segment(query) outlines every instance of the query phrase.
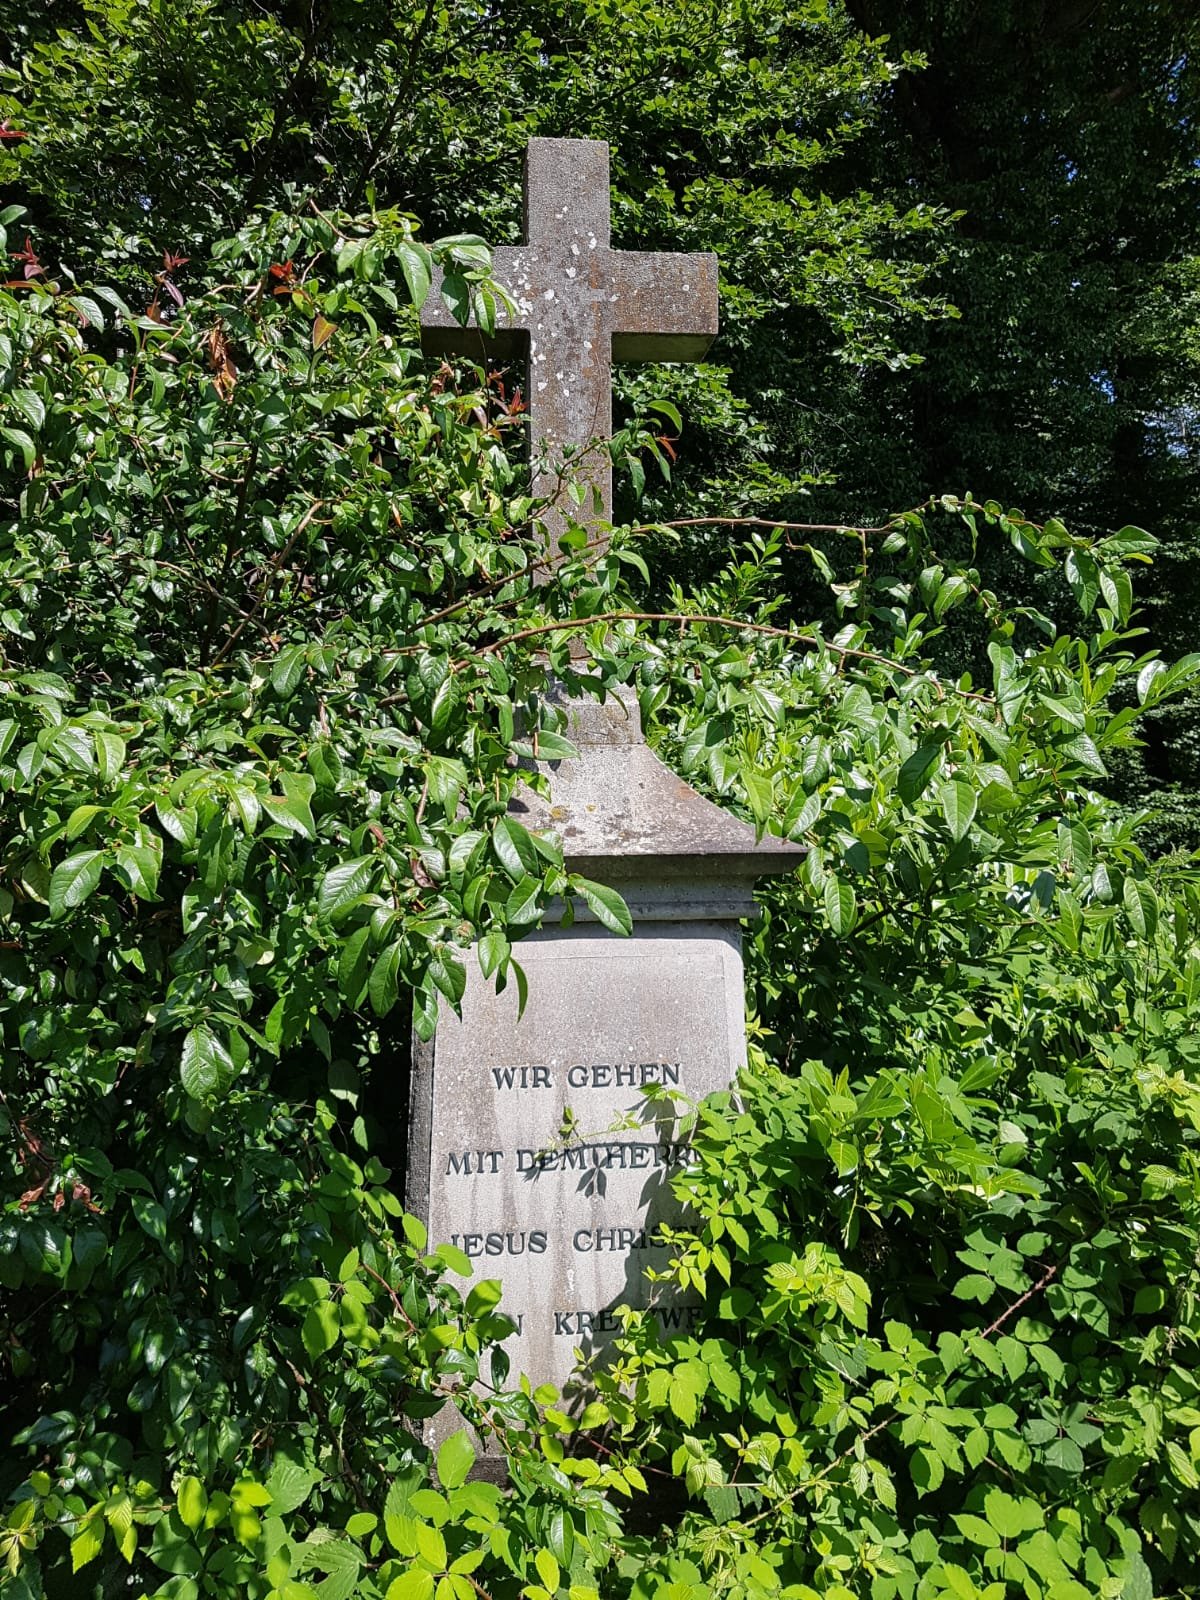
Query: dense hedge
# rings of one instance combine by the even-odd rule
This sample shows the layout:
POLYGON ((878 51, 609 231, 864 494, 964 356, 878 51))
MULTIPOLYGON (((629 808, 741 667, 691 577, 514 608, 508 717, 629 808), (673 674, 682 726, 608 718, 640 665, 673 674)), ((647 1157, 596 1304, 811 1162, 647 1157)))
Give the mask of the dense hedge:
MULTIPOLYGON (((414 311, 437 256, 486 315, 487 252, 464 236, 424 251, 399 215, 309 214, 252 228, 222 246, 211 286, 185 297, 165 261, 153 316, 39 270, 0 295, 0 793, 0 880, 2 1465, 7 1594, 422 1600, 756 1597, 1164 1597, 1197 1592, 1197 1094, 1193 1021, 1200 966, 1192 869, 1146 862, 1132 820, 1090 790, 1149 708, 1195 682, 1200 665, 1138 658, 1129 571, 1154 545, 1134 528, 1094 545, 995 506, 945 499, 873 529, 755 529, 716 583, 644 614, 642 531, 621 529, 604 556, 574 527, 563 564, 540 586, 541 532, 516 464, 520 407, 484 374, 429 372, 416 357, 414 311), (402 1213, 383 1153, 402 1149, 391 1086, 410 993, 423 1031, 478 958, 486 977, 522 985, 517 941, 556 897, 581 898, 619 935, 629 916, 612 892, 565 873, 558 849, 505 817, 515 753, 569 754, 543 691, 550 672, 584 695, 632 680, 665 757, 703 788, 809 847, 803 871, 772 893, 754 946, 754 1061, 733 1095, 690 1109, 699 1164, 681 1181, 694 1213, 666 1271, 703 1299, 701 1326, 672 1340, 633 1313, 594 1405, 575 1421, 506 1369, 501 1290, 402 1213), (982 588, 975 549, 1003 539, 1036 568, 1061 567, 1079 636, 982 588), (419 1427, 452 1393, 507 1456, 509 1490, 469 1478, 474 1451, 460 1432, 430 1461, 419 1427), (829 636, 784 612, 777 569, 785 539, 832 588, 842 624, 829 636), (938 629, 961 626, 981 642, 981 681, 944 679, 927 665, 938 629)), ((669 402, 614 441, 619 460, 658 459, 669 402)))

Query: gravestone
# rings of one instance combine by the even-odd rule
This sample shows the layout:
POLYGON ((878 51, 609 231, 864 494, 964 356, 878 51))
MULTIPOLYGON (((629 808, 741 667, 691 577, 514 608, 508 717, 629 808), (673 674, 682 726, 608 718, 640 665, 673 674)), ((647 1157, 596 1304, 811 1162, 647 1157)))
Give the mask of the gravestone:
MULTIPOLYGON (((564 1389, 578 1360, 599 1353, 620 1327, 616 1306, 644 1307, 668 1330, 686 1327, 692 1310, 681 1295, 648 1284, 644 1269, 667 1262, 657 1227, 680 1217, 670 1178, 690 1158, 675 1096, 694 1101, 729 1084, 746 1058, 741 922, 753 913, 753 880, 795 867, 797 848, 771 837, 756 841, 751 827, 698 795, 655 757, 643 740, 634 695, 624 692, 605 701, 570 704, 568 732, 580 755, 542 766, 550 781, 550 799, 522 789, 511 811, 527 828, 559 836, 568 868, 618 889, 634 914, 631 937, 613 936, 582 910, 569 928, 551 919, 516 947, 528 980, 528 1003, 519 1017, 515 983, 499 996, 476 968, 470 971, 460 1019, 444 1008, 433 1043, 414 1047, 407 1204, 428 1223, 432 1242, 451 1242, 505 1288, 502 1306, 519 1330, 506 1344, 513 1370, 564 1389)), ((496 250, 495 275, 512 293, 518 309, 484 345, 479 330, 455 325, 434 287, 422 313, 423 341, 431 353, 527 357, 531 441, 538 493, 553 493, 566 452, 573 475, 582 464, 608 518, 612 484, 607 455, 586 448, 611 428, 610 361, 698 359, 716 332, 716 261, 711 255, 618 252, 609 247, 608 146, 593 141, 536 139, 528 147, 525 196, 526 245, 496 250)))

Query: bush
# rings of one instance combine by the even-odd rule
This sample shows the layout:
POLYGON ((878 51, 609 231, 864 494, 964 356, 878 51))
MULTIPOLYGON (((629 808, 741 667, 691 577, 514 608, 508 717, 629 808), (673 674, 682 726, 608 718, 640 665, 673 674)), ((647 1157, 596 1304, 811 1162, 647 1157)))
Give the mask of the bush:
MULTIPOLYGON (((134 315, 116 292, 29 280, 0 294, 3 878, 0 887, 5 1208, 1 1239, 7 1593, 416 1600, 869 1596, 1145 1596, 1187 1593, 1197 1554, 1195 932, 1197 888, 1190 864, 1147 862, 1133 820, 1093 791, 1140 714, 1195 683, 1200 666, 1134 656, 1129 568, 1154 542, 1131 528, 1095 545, 993 506, 947 498, 868 530, 779 530, 752 540, 713 586, 646 607, 638 528, 599 554, 576 524, 547 583, 539 513, 509 452, 520 408, 483 374, 428 373, 416 359, 414 311, 437 259, 487 316, 487 251, 470 237, 423 248, 405 217, 276 217, 222 246, 219 283, 184 297, 168 260, 150 315, 134 315), (406 997, 422 1033, 462 994, 473 945, 486 979, 523 984, 514 944, 556 898, 582 898, 619 934, 626 908, 505 815, 519 756, 570 754, 544 690, 551 674, 580 694, 634 681, 664 755, 697 784, 809 847, 802 872, 772 893, 752 949, 757 1015, 751 1069, 730 1094, 688 1109, 700 1162, 679 1181, 691 1211, 664 1275, 702 1300, 701 1326, 669 1341, 635 1312, 582 1418, 508 1376, 498 1288, 403 1213, 384 1154, 404 1141, 385 1122, 406 997), (980 587, 976 541, 1003 538, 1037 568, 1060 568, 1086 625, 1079 639, 980 587), (782 611, 784 539, 830 584, 844 623, 831 637, 782 611), (430 1460, 420 1425, 452 1395, 505 1459, 509 1489, 471 1478, 476 1450, 460 1431, 430 1460), (952 612, 983 638, 991 684, 947 680, 929 665, 952 612)), ((622 459, 656 449, 636 424, 613 444, 622 459)))

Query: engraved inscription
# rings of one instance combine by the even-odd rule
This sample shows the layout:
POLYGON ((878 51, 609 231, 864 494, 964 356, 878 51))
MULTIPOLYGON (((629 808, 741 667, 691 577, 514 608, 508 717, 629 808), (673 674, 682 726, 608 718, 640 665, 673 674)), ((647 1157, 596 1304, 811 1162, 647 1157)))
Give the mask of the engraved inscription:
MULTIPOLYGON (((553 1312, 553 1331, 555 1335, 577 1337, 608 1334, 620 1331, 621 1319, 612 1308, 596 1311, 576 1309, 553 1312)), ((667 1331, 677 1331, 694 1326, 700 1309, 696 1305, 654 1306, 652 1313, 667 1331)))
POLYGON ((445 1176, 453 1174, 468 1175, 487 1172, 496 1173, 505 1152, 496 1150, 486 1151, 479 1150, 473 1151, 468 1150, 459 1152, 450 1151, 446 1155, 445 1176))
MULTIPOLYGON (((575 1063, 565 1068, 564 1081, 572 1088, 644 1088, 654 1082, 677 1087, 681 1081, 681 1064, 677 1062, 642 1062, 638 1063, 575 1063)), ((523 1064, 511 1066, 495 1066, 490 1069, 496 1089, 521 1091, 555 1088, 556 1082, 552 1066, 523 1064)))
POLYGON ((561 1149, 536 1149, 519 1146, 515 1152, 517 1172, 534 1173, 596 1169, 639 1170, 649 1168, 672 1168, 691 1164, 696 1157, 688 1144, 630 1142, 614 1140, 584 1142, 561 1149))
POLYGON ((545 1066, 523 1066, 516 1067, 492 1067, 492 1075, 497 1089, 518 1089, 549 1088, 554 1087, 550 1069, 545 1066))
POLYGON ((651 1083, 678 1085, 680 1081, 680 1065, 676 1063, 657 1063, 573 1065, 567 1070, 566 1081, 572 1088, 644 1087, 651 1083))
POLYGON ((612 1251, 623 1253, 666 1248, 664 1241, 656 1235, 656 1230, 643 1227, 609 1227, 576 1230, 572 1239, 572 1246, 575 1251, 586 1254, 595 1251, 612 1251))
POLYGON ((540 1230, 515 1230, 503 1232, 497 1232, 452 1234, 449 1242, 470 1258, 485 1256, 518 1256, 527 1253, 534 1255, 546 1253, 548 1241, 547 1232, 540 1230))
POLYGON ((742 1056, 742 980, 738 932, 702 924, 632 935, 628 943, 584 928, 533 934, 522 945, 529 968, 528 1004, 523 1014, 511 989, 500 995, 469 984, 461 1021, 441 1016, 432 1121, 430 1238, 456 1246, 480 1276, 497 1278, 503 1286, 500 1313, 522 1318, 520 1332, 505 1343, 513 1370, 566 1388, 567 1405, 575 1405, 575 1350, 588 1357, 621 1332, 620 1306, 642 1309, 666 1332, 686 1331, 694 1314, 677 1286, 645 1277, 648 1267, 664 1267, 671 1251, 660 1229, 684 1225, 671 1180, 699 1159, 676 1122, 677 1108, 662 1096, 682 1092, 691 1100, 727 1085, 742 1056))

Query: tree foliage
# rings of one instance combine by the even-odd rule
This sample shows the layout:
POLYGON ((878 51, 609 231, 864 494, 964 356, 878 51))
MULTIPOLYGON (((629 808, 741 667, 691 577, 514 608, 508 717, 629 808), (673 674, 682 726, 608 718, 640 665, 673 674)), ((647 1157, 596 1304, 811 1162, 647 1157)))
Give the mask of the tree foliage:
MULTIPOLYGON (((1124 521, 1153 527, 1162 542, 1156 572, 1145 587, 1145 618, 1165 651, 1184 652, 1195 645, 1197 323, 1199 24, 1195 7, 1179 4, 961 4, 939 0, 904 5, 852 0, 848 10, 863 29, 891 34, 896 49, 922 52, 927 66, 898 80, 876 142, 859 144, 851 158, 861 181, 885 194, 917 192, 960 214, 936 282, 963 315, 927 325, 913 342, 921 362, 868 384, 853 403, 857 426, 844 435, 828 429, 842 490, 824 501, 822 515, 856 519, 936 486, 985 488, 1039 518, 1052 513, 1094 533, 1124 521), (872 477, 850 458, 866 444, 872 477)), ((1190 795, 1197 782, 1195 705, 1185 702, 1148 719, 1146 752, 1122 766, 1121 788, 1172 817, 1159 840, 1195 848, 1190 795)))
POLYGON ((10 278, 0 293, 0 1074, 3 1573, 18 1600, 119 1593, 260 1600, 703 1600, 933 1600, 1142 1600, 1194 1593, 1198 1546, 1196 994, 1200 889, 1188 864, 1148 858, 1136 819, 1097 792, 1145 719, 1195 684, 1200 658, 1165 659, 1137 633, 1132 577, 1156 549, 1139 528, 1087 532, 951 495, 868 527, 744 525, 722 565, 664 510, 730 515, 803 488, 790 418, 738 393, 738 376, 822 346, 898 363, 908 316, 939 311, 922 285, 931 220, 869 197, 793 210, 790 190, 865 130, 896 67, 826 10, 446 9, 397 20, 386 10, 106 3, 18 15, 3 154, 10 278), (411 996, 419 1031, 472 980, 523 985, 519 940, 554 900, 585 904, 619 936, 629 913, 506 814, 519 758, 571 758, 549 681, 585 695, 633 684, 660 752, 698 786, 808 849, 802 870, 772 891, 752 943, 753 1061, 729 1095, 676 1111, 697 1152, 664 1279, 698 1299, 699 1326, 678 1337, 633 1312, 582 1416, 507 1370, 502 1290, 401 1209, 398 1071, 411 996), (606 132, 641 82, 654 145, 626 130, 616 189, 624 243, 715 241, 742 258, 726 292, 729 346, 754 362, 639 378, 613 456, 665 472, 603 555, 574 524, 552 571, 520 451, 521 409, 507 378, 422 362, 414 313, 439 262, 484 319, 494 303, 486 244, 469 232, 423 241, 411 215, 511 235, 525 105, 546 107, 539 131, 606 132), (480 1480, 465 1432, 429 1452, 420 1429, 451 1395, 506 1460, 508 1489, 480 1480), (673 475, 650 401, 683 400, 689 440, 724 431, 673 475), (737 167, 749 147, 765 179, 750 189, 737 167))

